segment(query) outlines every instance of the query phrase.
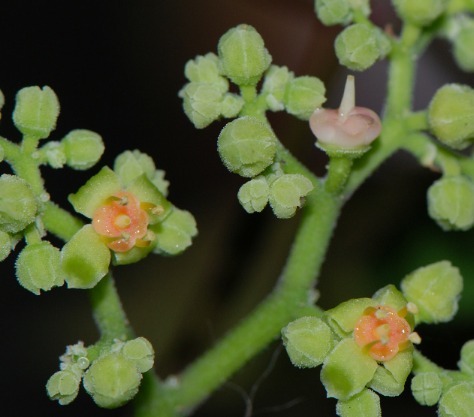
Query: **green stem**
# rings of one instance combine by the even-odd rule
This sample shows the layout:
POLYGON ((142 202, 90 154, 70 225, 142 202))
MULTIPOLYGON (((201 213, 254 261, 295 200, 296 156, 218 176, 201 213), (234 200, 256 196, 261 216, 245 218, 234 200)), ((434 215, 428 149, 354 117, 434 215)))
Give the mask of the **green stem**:
MULTIPOLYGON (((152 404, 146 402, 143 397, 139 402, 136 415, 142 417, 168 417, 190 409, 204 400, 208 395, 269 343, 279 336, 281 330, 289 321, 293 320, 301 309, 312 302, 312 289, 316 282, 340 209, 339 199, 320 188, 311 194, 307 201, 300 227, 281 278, 274 292, 239 325, 226 336, 213 348, 186 369, 176 382, 165 387, 146 388, 147 398, 152 404), (150 389, 155 393, 150 395, 150 389)), ((153 384, 152 380, 147 383, 153 384)))
POLYGON ((54 203, 50 201, 45 204, 45 206, 42 218, 45 226, 47 230, 66 242, 71 239, 74 234, 83 226, 82 222, 67 211, 58 206, 54 203))
POLYGON ((328 172, 325 184, 325 188, 329 193, 338 194, 341 192, 346 184, 350 174, 353 163, 352 159, 345 157, 331 157, 329 161, 328 172))

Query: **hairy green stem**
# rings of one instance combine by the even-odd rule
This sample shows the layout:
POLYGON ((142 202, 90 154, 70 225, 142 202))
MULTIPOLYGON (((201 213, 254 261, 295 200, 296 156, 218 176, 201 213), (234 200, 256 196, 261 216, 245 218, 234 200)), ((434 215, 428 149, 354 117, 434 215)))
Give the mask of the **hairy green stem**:
POLYGON ((67 211, 50 201, 45 204, 45 206, 42 218, 45 226, 47 230, 66 242, 71 239, 74 234, 82 227, 83 223, 67 211))

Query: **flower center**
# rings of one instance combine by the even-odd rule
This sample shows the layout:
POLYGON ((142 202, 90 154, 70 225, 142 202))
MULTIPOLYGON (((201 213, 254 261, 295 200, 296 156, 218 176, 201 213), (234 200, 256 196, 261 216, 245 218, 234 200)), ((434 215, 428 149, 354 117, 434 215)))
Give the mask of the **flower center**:
POLYGON ((375 308, 371 307, 367 309, 357 323, 354 330, 354 341, 361 347, 366 350, 371 357, 378 361, 386 361, 392 359, 399 351, 407 348, 409 344, 411 332, 411 328, 408 322, 399 313, 387 306, 379 306, 375 308))
POLYGON ((108 199, 105 204, 97 209, 93 216, 92 224, 96 232, 105 238, 106 243, 109 248, 116 252, 125 252, 136 246, 145 246, 150 243, 148 229, 149 217, 142 205, 135 195, 129 192, 123 191, 115 194, 108 199))

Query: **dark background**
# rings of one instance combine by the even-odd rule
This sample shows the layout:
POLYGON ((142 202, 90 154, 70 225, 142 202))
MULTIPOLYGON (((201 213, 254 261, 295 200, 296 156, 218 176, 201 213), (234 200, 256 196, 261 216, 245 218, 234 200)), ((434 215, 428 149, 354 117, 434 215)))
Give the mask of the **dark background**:
MULTIPOLYGON (((151 340, 157 351, 156 368, 162 376, 178 372, 256 305, 273 286, 283 263, 299 218, 279 222, 267 211, 259 215, 246 215, 237 203, 236 194, 242 180, 224 170, 214 146, 222 122, 198 132, 184 116, 177 93, 184 83, 183 66, 189 58, 215 50, 219 36, 235 24, 251 23, 262 35, 276 65, 287 65, 297 75, 316 75, 328 83, 329 105, 336 106, 345 76, 332 53, 332 42, 339 28, 325 28, 316 21, 311 0, 106 1, 15 1, 0 7, 0 86, 6 97, 0 134, 16 141, 19 137, 10 120, 16 90, 29 85, 50 85, 59 96, 62 111, 52 139, 57 141, 73 128, 87 128, 102 134, 107 147, 101 163, 109 165, 120 151, 137 148, 152 155, 171 183, 170 198, 176 205, 194 212, 201 232, 192 248, 177 258, 150 258, 137 265, 118 268, 115 273, 125 308, 137 333, 151 340)), ((466 289, 455 324, 419 328, 423 338, 422 350, 445 366, 454 368, 461 343, 472 337, 473 233, 442 233, 426 215, 425 192, 437 175, 421 169, 410 156, 401 154, 386 163, 350 201, 341 217, 332 247, 321 277, 321 305, 327 309, 350 297, 368 296, 387 283, 397 283, 404 275, 420 265, 447 258, 460 267, 466 279, 466 289)), ((69 406, 62 407, 46 398, 44 383, 55 370, 66 345, 82 340, 88 345, 97 339, 86 291, 57 289, 37 297, 18 286, 13 273, 14 254, 2 264, 0 287, 0 327, 3 376, 0 380, 0 416, 130 416, 131 406, 112 411, 98 409, 84 392, 69 406)), ((335 416, 333 400, 325 401, 318 370, 299 370, 291 366, 276 342, 221 388, 197 412, 197 416, 244 416, 249 393, 259 387, 251 401, 254 415, 297 416, 335 416), (258 382, 268 370, 270 376, 258 382)), ((435 90, 445 82, 456 80, 472 84, 472 76, 455 71, 446 43, 438 42, 421 61, 415 100, 415 108, 424 108, 435 90)), ((325 158, 315 148, 307 124, 284 115, 270 115, 280 139, 317 173, 324 174, 325 158)), ((381 112, 385 90, 386 64, 380 63, 356 79, 360 103, 381 112)), ((53 199, 68 208, 67 195, 77 189, 98 167, 85 173, 43 169, 53 199)), ((384 416, 421 416, 424 410, 408 397, 384 400, 384 416)), ((376 1, 373 17, 382 25, 396 21, 386 1, 376 1)), ((427 415, 436 415, 432 408, 427 415)))

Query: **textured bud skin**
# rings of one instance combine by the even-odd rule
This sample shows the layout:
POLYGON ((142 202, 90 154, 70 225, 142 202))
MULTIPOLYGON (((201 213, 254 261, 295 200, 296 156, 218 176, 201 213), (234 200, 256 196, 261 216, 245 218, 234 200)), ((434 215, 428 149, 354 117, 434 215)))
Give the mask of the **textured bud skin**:
POLYGON ((174 208, 171 213, 159 226, 157 230, 155 253, 160 253, 170 255, 175 255, 182 252, 191 245, 193 237, 197 235, 197 229, 195 220, 192 214, 187 211, 174 208))
POLYGON ((357 322, 368 307, 374 307, 378 304, 372 298, 359 298, 357 299, 352 299, 342 303, 332 309, 326 311, 326 315, 332 328, 342 337, 348 336, 353 330, 357 322))
POLYGON ((133 398, 138 391, 142 376, 133 362, 126 358, 120 353, 110 353, 94 361, 84 376, 83 383, 86 390, 93 398, 97 405, 106 408, 115 408, 124 404, 133 398))
POLYGON ((394 286, 394 285, 390 284, 376 291, 372 297, 372 298, 377 304, 389 306, 394 309, 398 311, 405 307, 408 302, 402 293, 394 286))
POLYGON ((321 372, 321 380, 326 389, 328 397, 336 398, 342 400, 347 400, 362 391, 366 385, 373 377, 378 366, 378 363, 360 349, 351 338, 345 338, 329 353, 325 360, 321 372))
POLYGON ((58 400, 59 404, 66 405, 72 402, 77 396, 81 379, 80 377, 70 370, 63 370, 57 372, 51 376, 46 385, 46 389, 49 397, 53 400, 58 400))
POLYGON ((222 90, 218 87, 212 84, 192 82, 186 85, 179 93, 183 100, 183 108, 185 113, 196 128, 200 129, 206 127, 219 118, 221 114, 222 101, 224 96, 222 90))
POLYGON ((323 24, 328 26, 333 25, 339 24, 346 25, 351 21, 352 17, 352 12, 349 0, 315 0, 315 10, 319 19, 323 24))
POLYGON ((258 177, 249 181, 241 186, 238 192, 237 196, 241 205, 248 213, 261 212, 264 208, 267 205, 270 191, 267 181, 264 177, 258 177))
POLYGON ((14 175, 4 174, 0 176, 0 230, 10 233, 16 233, 21 231, 27 226, 35 220, 37 205, 34 195, 28 183, 24 180, 14 175))
POLYGON ((448 84, 437 90, 429 105, 428 112, 428 117, 430 128, 434 135, 444 144, 455 149, 463 149, 469 145, 469 140, 474 137, 474 90, 468 86, 457 84, 448 84))
POLYGON ((303 120, 308 120, 315 109, 321 106, 326 101, 325 92, 325 87, 322 81, 315 77, 307 76, 304 76, 295 78, 289 82, 285 96, 285 106, 288 112, 289 113, 303 120))
POLYGON ((405 0, 391 0, 397 13, 401 18, 419 26, 424 26, 429 24, 443 13, 447 4, 447 0, 425 0, 421 1, 405 0))
POLYGON ((454 386, 447 391, 441 398, 439 402, 438 413, 439 417, 472 417, 472 413, 474 409, 474 385, 467 383, 461 383, 454 386))
POLYGON ((474 52, 472 46, 474 43, 474 25, 471 25, 462 29, 456 37, 453 42, 453 52, 456 62, 460 68, 467 72, 471 72, 474 71, 474 52))
POLYGON ((223 117, 228 118, 233 118, 237 116, 240 112, 244 104, 243 98, 237 94, 227 93, 221 103, 221 113, 223 117))
POLYGON ((90 168, 96 164, 102 155, 105 148, 101 136, 93 131, 82 129, 78 129, 70 132, 63 140, 66 157, 66 162, 68 166, 77 170, 85 170, 90 168))
POLYGON ((300 174, 284 174, 271 183, 269 201, 275 215, 279 218, 291 218, 295 213, 297 208, 301 207, 303 203, 303 198, 311 192, 314 187, 310 180, 300 174))
POLYGON ((12 249, 13 243, 11 238, 9 234, 0 230, 0 261, 2 261, 7 258, 10 253, 12 249))
POLYGON ((322 364, 325 358, 334 344, 334 337, 329 327, 320 319, 316 317, 302 317, 288 324, 282 331, 282 338, 288 354, 291 361, 295 366, 303 368, 311 368, 322 364))
POLYGON ((293 73, 289 71, 287 67, 281 67, 274 65, 272 65, 265 74, 264 81, 262 87, 262 94, 266 94, 266 103, 270 110, 275 111, 279 111, 284 109, 284 100, 286 89, 288 84, 293 78, 293 73))
POLYGON ((474 340, 470 340, 464 344, 461 350, 460 356, 460 360, 458 363, 459 369, 463 372, 470 375, 474 375, 474 340))
POLYGON ((403 392, 405 383, 413 367, 413 355, 411 347, 410 349, 400 352, 390 360, 382 362, 378 367, 370 383, 369 387, 384 396, 394 397, 399 395, 403 392))
POLYGON ((237 85, 252 85, 256 84, 267 69, 271 63, 271 57, 264 45, 264 41, 258 32, 251 25, 242 24, 226 32, 220 39, 218 45, 218 53, 221 64, 222 72, 237 85))
POLYGON ((122 350, 122 354, 128 359, 134 363, 138 370, 142 373, 146 372, 153 367, 154 359, 154 351, 152 346, 150 342, 146 339, 142 337, 137 338, 129 341, 124 344, 122 350))
POLYGON ((364 389, 358 394, 346 401, 338 401, 336 407, 336 412, 338 416, 343 417, 381 417, 382 415, 379 396, 369 389, 364 389))
POLYGON ((443 387, 443 384, 440 378, 436 373, 432 372, 424 372, 414 376, 411 382, 411 387, 412 393, 415 399, 419 404, 428 406, 432 406, 438 403, 439 399, 440 399, 443 387))
POLYGON ((244 177, 252 177, 258 175, 266 168, 273 163, 276 152, 277 144, 275 136, 271 130, 267 125, 255 118, 246 116, 227 123, 220 133, 218 140, 218 151, 224 164, 230 171, 238 174, 244 177))
POLYGON ((458 308, 458 300, 463 287, 463 281, 458 268, 452 266, 449 261, 442 261, 417 269, 403 279, 401 283, 401 288, 407 300, 414 303, 418 309, 417 319, 422 322, 429 323, 446 322, 452 319, 458 308))
POLYGON ((381 48, 379 42, 379 36, 375 30, 366 24, 358 23, 345 28, 337 37, 335 41, 335 51, 340 63, 348 68, 352 70, 362 71, 372 66, 383 54, 385 48, 381 48))
POLYGON ((62 267, 65 274, 65 280, 69 288, 79 288, 84 289, 93 287, 107 274, 111 258, 110 251, 102 240, 100 236, 96 233, 91 225, 86 225, 75 234, 70 241, 65 244, 61 250, 62 260, 62 267))
POLYGON ((454 176, 442 178, 432 184, 429 189, 427 194, 428 206, 428 212, 431 218, 435 220, 443 230, 468 230, 474 225, 474 185, 468 178, 461 176, 454 176))
POLYGON ((125 151, 116 157, 113 168, 115 173, 119 176, 122 183, 126 187, 133 183, 137 178, 144 174, 163 195, 166 196, 168 192, 169 182, 164 178, 165 172, 161 170, 157 170, 153 159, 148 155, 137 150, 125 151))
POLYGON ((63 274, 61 268, 61 259, 59 250, 46 241, 36 243, 27 245, 20 253, 16 261, 16 273, 19 283, 25 288, 39 296, 40 290, 49 291, 52 287, 63 285, 64 281, 63 274))
POLYGON ((50 87, 45 86, 41 89, 37 86, 23 88, 18 92, 16 98, 16 103, 13 115, 13 120, 16 127, 25 135, 30 135, 39 138, 46 138, 56 126, 56 121, 58 117, 60 109, 59 102, 55 93, 50 87))
POLYGON ((195 83, 206 83, 215 85, 221 92, 226 92, 228 89, 228 81, 220 75, 219 64, 219 59, 214 53, 209 53, 203 56, 198 56, 193 60, 188 61, 185 66, 185 75, 188 80, 195 83))
POLYGON ((47 163, 52 167, 57 169, 63 167, 66 163, 66 156, 64 146, 63 144, 56 141, 48 141, 41 149, 41 153, 45 155, 47 163))

